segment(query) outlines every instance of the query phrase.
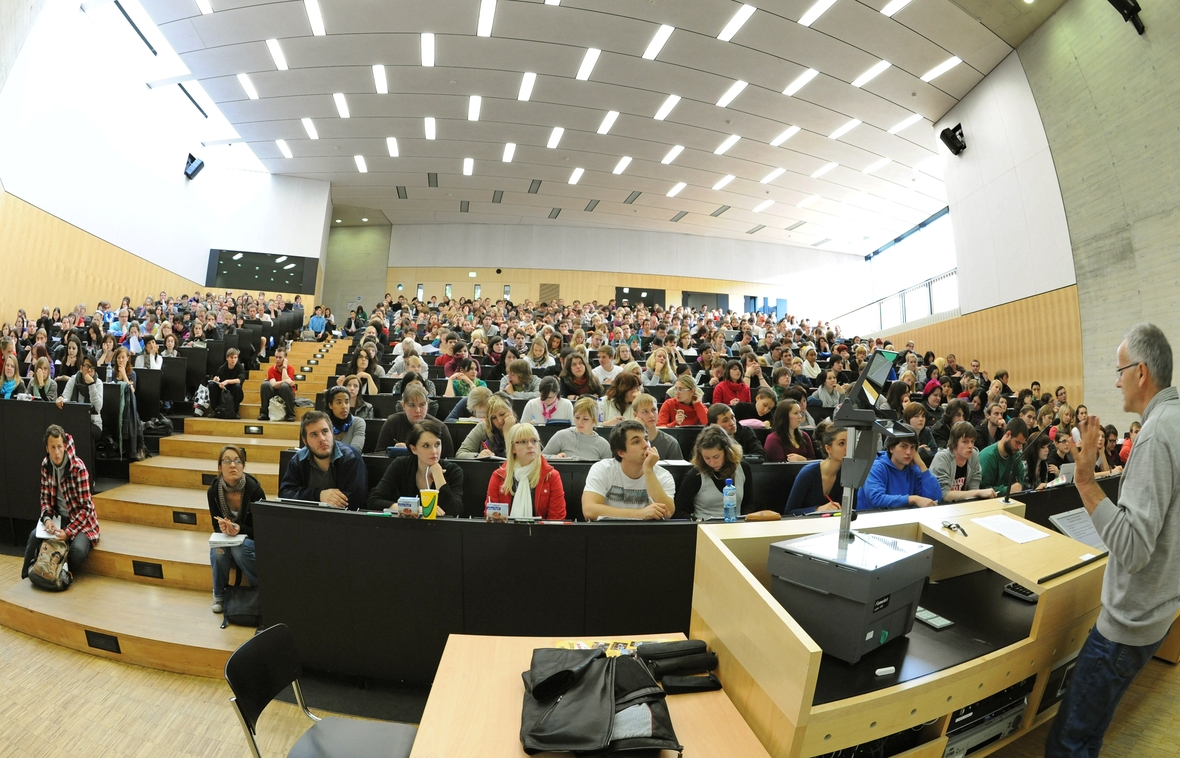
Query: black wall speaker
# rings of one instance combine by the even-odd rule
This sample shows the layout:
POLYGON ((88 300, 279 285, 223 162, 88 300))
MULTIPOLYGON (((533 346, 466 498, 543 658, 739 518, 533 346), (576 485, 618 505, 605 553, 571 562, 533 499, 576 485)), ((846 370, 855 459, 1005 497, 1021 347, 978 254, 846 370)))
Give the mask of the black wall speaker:
POLYGON ((195 157, 191 154, 189 154, 184 171, 186 178, 190 180, 194 179, 204 167, 204 161, 195 157))
POLYGON ((950 151, 956 156, 962 153, 966 148, 966 144, 964 140, 962 126, 959 124, 954 127, 945 128, 940 134, 940 138, 950 151))

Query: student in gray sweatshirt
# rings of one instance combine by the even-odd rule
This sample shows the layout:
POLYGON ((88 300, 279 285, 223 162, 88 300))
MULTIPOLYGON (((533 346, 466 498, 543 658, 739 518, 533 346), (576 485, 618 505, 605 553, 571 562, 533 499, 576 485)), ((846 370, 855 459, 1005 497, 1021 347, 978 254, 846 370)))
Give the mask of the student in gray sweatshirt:
POLYGON ((976 429, 969 422, 961 421, 952 426, 946 447, 938 450, 929 468, 930 472, 937 478, 942 492, 941 503, 996 497, 995 491, 991 489, 983 489, 979 487, 982 475, 978 452, 975 447, 976 429))
POLYGON ((1081 449, 1074 447, 1076 487, 1102 541, 1109 549, 1101 597, 1102 611, 1078 655, 1074 675, 1046 741, 1046 758, 1065 756, 1095 756, 1121 696, 1164 639, 1180 606, 1177 588, 1180 575, 1180 445, 1180 394, 1171 386, 1172 352, 1164 333, 1153 324, 1141 323, 1129 328, 1117 352, 1117 384, 1122 390, 1124 411, 1142 414, 1142 429, 1123 472, 1117 503, 1106 497, 1093 474, 1105 434, 1099 418, 1092 414, 1083 425, 1081 449))
POLYGON ((596 399, 592 397, 582 397, 574 405, 574 425, 557 432, 544 448, 543 453, 547 458, 564 458, 584 460, 600 460, 612 457, 609 443, 595 431, 599 407, 596 399))

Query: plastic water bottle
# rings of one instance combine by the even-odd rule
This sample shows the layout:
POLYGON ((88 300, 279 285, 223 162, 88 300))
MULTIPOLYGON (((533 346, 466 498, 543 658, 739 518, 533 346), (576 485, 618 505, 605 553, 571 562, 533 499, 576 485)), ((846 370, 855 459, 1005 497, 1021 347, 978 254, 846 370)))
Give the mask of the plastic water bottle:
POLYGON ((722 491, 724 507, 724 521, 727 523, 736 523, 738 514, 737 499, 737 491, 732 479, 727 479, 725 486, 722 491))
POLYGON ((106 380, 108 383, 112 382, 114 377, 113 372, 113 364, 108 364, 106 374, 106 380))

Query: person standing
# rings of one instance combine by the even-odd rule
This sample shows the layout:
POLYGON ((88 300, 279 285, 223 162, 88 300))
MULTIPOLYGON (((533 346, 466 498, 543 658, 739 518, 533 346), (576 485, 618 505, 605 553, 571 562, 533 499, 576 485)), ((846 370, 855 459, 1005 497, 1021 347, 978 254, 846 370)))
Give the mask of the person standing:
MULTIPOLYGON (((50 535, 68 545, 68 564, 71 572, 75 574, 85 562, 93 545, 99 541, 100 533, 91 493, 90 478, 85 464, 76 453, 72 436, 65 432, 61 426, 54 424, 46 428, 43 440, 47 455, 41 464, 39 520, 50 535), (55 525, 54 518, 60 518, 60 522, 55 525)), ((36 560, 42 542, 34 531, 29 535, 21 578, 27 578, 30 568, 36 560)))
POLYGON ((1141 414, 1142 428, 1124 470, 1116 503, 1096 484, 1094 470, 1104 431, 1098 416, 1091 416, 1083 423, 1081 448, 1074 447, 1075 485, 1101 539, 1110 550, 1102 587, 1102 611, 1077 657, 1075 670, 1044 747, 1047 758, 1098 755, 1105 733, 1121 697, 1166 636, 1180 605, 1175 579, 1180 571, 1180 482, 1176 461, 1180 459, 1180 395, 1171 384, 1172 350, 1162 330, 1147 322, 1130 327, 1117 351, 1116 384, 1123 393, 1123 411, 1141 414))

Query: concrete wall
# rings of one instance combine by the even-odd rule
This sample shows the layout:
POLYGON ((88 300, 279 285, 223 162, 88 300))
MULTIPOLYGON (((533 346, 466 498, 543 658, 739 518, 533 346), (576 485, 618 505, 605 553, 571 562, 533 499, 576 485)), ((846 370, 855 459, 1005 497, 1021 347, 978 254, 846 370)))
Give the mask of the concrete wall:
POLYGON ((382 299, 386 291, 386 273, 391 231, 390 225, 361 227, 339 227, 330 229, 327 241, 322 302, 333 310, 338 325, 342 325, 358 296, 362 297, 366 312, 382 299))

